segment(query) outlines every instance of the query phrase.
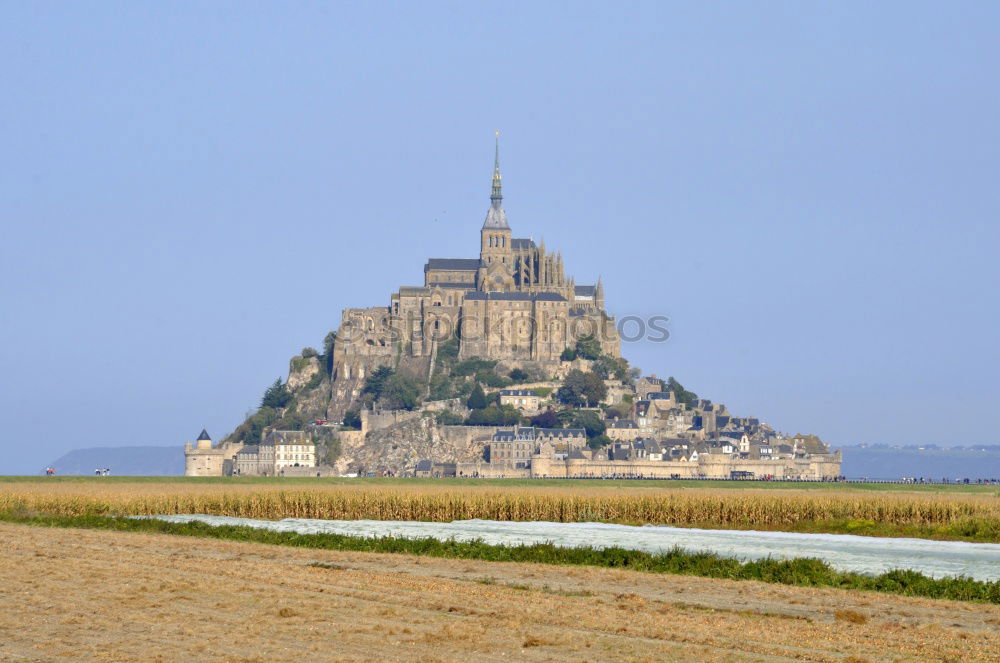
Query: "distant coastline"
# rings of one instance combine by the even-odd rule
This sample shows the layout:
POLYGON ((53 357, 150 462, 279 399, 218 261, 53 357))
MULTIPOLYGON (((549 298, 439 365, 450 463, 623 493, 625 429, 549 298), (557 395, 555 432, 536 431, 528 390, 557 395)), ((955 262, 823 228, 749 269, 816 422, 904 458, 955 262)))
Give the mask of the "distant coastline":
POLYGON ((951 447, 906 445, 860 444, 849 446, 833 446, 843 452, 842 472, 848 479, 862 479, 897 480, 904 477, 927 478, 937 482, 945 479, 952 481, 960 480, 995 479, 1000 478, 1000 445, 972 445, 951 447))

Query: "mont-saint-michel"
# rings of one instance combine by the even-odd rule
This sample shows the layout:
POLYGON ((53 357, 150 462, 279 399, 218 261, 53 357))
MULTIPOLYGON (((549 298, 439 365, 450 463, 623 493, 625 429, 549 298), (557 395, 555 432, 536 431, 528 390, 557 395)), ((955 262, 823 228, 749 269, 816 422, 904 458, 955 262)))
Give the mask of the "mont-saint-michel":
POLYGON ((3 144, 0 358, 6 370, 4 471, 0 471, 0 661, 535 662, 849 663, 1000 660, 1000 446, 977 415, 1000 399, 995 332, 1000 317, 982 291, 1000 279, 996 157, 1000 4, 772 3, 630 3, 1 3, 3 144))
POLYGON ((687 391, 677 379, 645 375, 623 357, 616 321, 606 310, 604 284, 595 274, 580 282, 566 270, 562 253, 530 238, 515 237, 504 208, 498 137, 487 213, 479 228, 478 257, 431 257, 424 264, 422 285, 400 286, 385 304, 344 310, 338 329, 325 337, 322 351, 307 347, 291 360, 287 381, 278 380, 266 390, 259 409, 217 445, 204 429, 196 441, 185 445, 185 473, 190 476, 318 476, 341 475, 506 478, 675 478, 836 480, 841 474, 841 457, 814 435, 786 434, 753 416, 737 416, 725 406, 687 391))

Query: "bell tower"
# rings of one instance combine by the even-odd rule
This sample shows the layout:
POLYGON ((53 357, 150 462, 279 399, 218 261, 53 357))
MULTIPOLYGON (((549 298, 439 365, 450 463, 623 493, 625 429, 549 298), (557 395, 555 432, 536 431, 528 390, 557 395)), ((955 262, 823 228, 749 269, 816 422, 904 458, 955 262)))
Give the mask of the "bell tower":
POLYGON ((513 254, 511 230, 507 222, 505 212, 502 207, 502 180, 499 163, 499 133, 497 130, 496 137, 495 164, 492 180, 491 204, 481 231, 481 249, 480 258, 482 263, 481 268, 487 268, 492 264, 498 262, 507 266, 513 271, 513 254))

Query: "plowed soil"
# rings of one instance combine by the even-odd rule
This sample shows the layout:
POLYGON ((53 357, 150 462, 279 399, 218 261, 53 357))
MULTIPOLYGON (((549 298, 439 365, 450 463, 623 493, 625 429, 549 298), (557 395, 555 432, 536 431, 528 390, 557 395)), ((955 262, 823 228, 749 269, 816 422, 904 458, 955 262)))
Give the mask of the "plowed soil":
POLYGON ((1000 610, 997 606, 899 597, 889 595, 572 567, 445 560, 413 556, 321 551, 173 536, 0 525, 0 661, 96 660, 105 661, 290 661, 379 660, 420 661, 552 660, 703 661, 1000 661, 1000 610))

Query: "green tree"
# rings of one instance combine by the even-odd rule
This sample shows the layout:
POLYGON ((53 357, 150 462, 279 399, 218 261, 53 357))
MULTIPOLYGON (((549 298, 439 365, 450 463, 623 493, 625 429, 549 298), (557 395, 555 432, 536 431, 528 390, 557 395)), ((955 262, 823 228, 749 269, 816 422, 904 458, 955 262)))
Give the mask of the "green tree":
POLYGON ((508 426, 516 424, 520 421, 520 412, 515 408, 509 405, 500 407, 495 405, 491 405, 483 409, 472 410, 466 422, 469 425, 477 425, 508 426))
POLYGON ((300 353, 301 356, 306 359, 318 356, 318 353, 314 348, 310 347, 304 347, 300 353))
POLYGON ((471 376, 482 370, 493 371, 498 361, 484 360, 477 357, 473 357, 457 363, 452 369, 452 375, 462 377, 467 376, 471 376))
POLYGON ((577 369, 573 369, 568 373, 564 379, 563 384, 556 392, 556 397, 560 402, 573 407, 581 407, 585 405, 586 401, 583 392, 585 386, 584 381, 584 372, 577 369))
POLYGON ((236 430, 231 437, 236 440, 241 440, 246 444, 259 444, 262 437, 263 430, 274 423, 278 418, 278 412, 274 408, 268 407, 262 407, 257 412, 250 416, 236 430))
POLYGON ((696 393, 686 390, 672 375, 667 382, 666 389, 673 392, 677 401, 690 406, 691 403, 698 398, 696 393))
POLYGON ((629 362, 623 358, 616 358, 604 355, 595 360, 592 369, 601 375, 605 379, 615 378, 626 382, 630 381, 629 362))
POLYGON ((514 368, 509 374, 510 379, 514 382, 523 382, 528 381, 529 377, 528 373, 524 371, 519 368, 514 368))
POLYGON ((576 359, 576 352, 572 348, 566 347, 562 352, 560 356, 560 361, 572 361, 576 359))
POLYGON ((481 383, 494 388, 502 388, 508 386, 508 381, 502 376, 497 374, 492 370, 480 370, 474 375, 477 382, 481 383))
POLYGON ((280 409, 286 407, 293 397, 279 376, 275 381, 265 392, 261 402, 261 408, 267 408, 280 409))
POLYGON ((562 428, 562 423, 556 413, 556 412, 551 409, 547 409, 546 411, 531 417, 531 425, 540 428, 562 428))
POLYGON ((578 357, 589 360, 597 360, 602 354, 600 343, 592 334, 588 334, 579 338, 575 345, 575 353, 578 357))
POLYGON ((556 412, 556 416, 560 423, 560 427, 572 426, 577 411, 572 409, 564 409, 556 412))
POLYGON ((282 417, 273 423, 274 427, 279 430, 303 430, 304 427, 310 420, 306 413, 294 411, 290 408, 282 417))
POLYGON ((380 366, 370 373, 366 379, 362 392, 364 394, 371 394, 374 401, 378 400, 382 395, 385 385, 389 378, 393 376, 394 370, 387 366, 380 366))
POLYGON ((429 400, 444 400, 453 397, 453 386, 448 375, 438 372, 432 378, 430 383, 429 400))
POLYGON ((481 410, 487 407, 488 403, 486 396, 481 385, 476 383, 467 401, 467 407, 471 410, 481 410))
POLYGON ((619 404, 607 408, 605 412, 606 418, 612 419, 616 418, 623 419, 627 419, 631 417, 631 409, 623 405, 619 404))
POLYGON ((596 451, 612 443, 612 440, 604 433, 601 434, 589 439, 587 444, 589 448, 596 451))
POLYGON ((443 410, 435 413, 435 420, 437 424, 444 425, 460 425, 464 423, 464 418, 460 415, 450 410, 443 410))
POLYGON ((399 409, 412 410, 419 406, 421 401, 421 392, 420 385, 416 379, 411 376, 399 373, 395 373, 385 380, 380 401, 387 409, 399 409))
POLYGON ((560 402, 574 407, 595 406, 607 396, 607 387, 599 374, 595 372, 585 372, 575 369, 567 374, 563 384, 557 392, 557 398, 560 402))
POLYGON ((596 437, 604 434, 606 430, 606 425, 603 419, 595 411, 575 411, 571 423, 571 427, 576 428, 583 428, 586 432, 588 439, 596 437))
POLYGON ((336 331, 330 331, 324 338, 323 344, 324 348, 324 353, 322 362, 328 375, 332 374, 333 366, 333 362, 334 348, 337 336, 336 331))
POLYGON ((607 386, 602 377, 597 373, 592 371, 584 374, 584 382, 585 386, 583 394, 589 406, 594 407, 607 397, 607 386))
POLYGON ((360 430, 361 426, 361 420, 359 411, 354 409, 346 411, 343 418, 343 426, 356 430, 360 430))
POLYGON ((324 348, 324 354, 328 355, 332 355, 335 344, 337 337, 337 331, 330 331, 324 338, 323 344, 324 348))

